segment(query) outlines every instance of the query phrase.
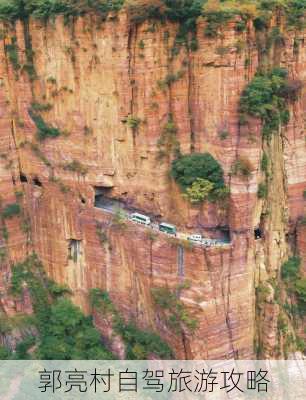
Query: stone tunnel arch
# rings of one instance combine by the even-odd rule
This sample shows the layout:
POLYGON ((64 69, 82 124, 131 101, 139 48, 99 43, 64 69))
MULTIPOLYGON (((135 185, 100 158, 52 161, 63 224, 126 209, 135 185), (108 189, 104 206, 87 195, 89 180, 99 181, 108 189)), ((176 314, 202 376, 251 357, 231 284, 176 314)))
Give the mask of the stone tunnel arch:
POLYGON ((105 203, 110 196, 113 188, 113 186, 94 186, 94 205, 95 207, 99 207, 105 203))

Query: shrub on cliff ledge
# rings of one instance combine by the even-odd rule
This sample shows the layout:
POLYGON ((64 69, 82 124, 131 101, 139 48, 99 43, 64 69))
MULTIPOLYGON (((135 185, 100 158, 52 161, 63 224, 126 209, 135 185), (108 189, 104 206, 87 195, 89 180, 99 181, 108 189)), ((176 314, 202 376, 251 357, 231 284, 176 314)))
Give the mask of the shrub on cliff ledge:
POLYGON ((16 37, 13 37, 11 41, 11 44, 7 44, 5 45, 5 49, 8 55, 8 57, 15 71, 18 71, 20 67, 18 51, 17 41, 16 37))
POLYGON ((259 199, 263 199, 267 197, 268 191, 267 185, 265 183, 261 182, 260 184, 259 182, 258 188, 257 195, 259 199))
POLYGON ((167 123, 164 126, 160 137, 157 143, 159 150, 158 157, 160 160, 167 156, 169 157, 172 153, 176 157, 180 155, 180 144, 177 137, 177 127, 172 118, 172 115, 169 115, 167 123))
POLYGON ((131 129, 135 131, 139 126, 141 122, 141 119, 139 117, 131 115, 129 115, 127 119, 127 124, 131 129))
POLYGON ((209 198, 209 196, 214 187, 214 184, 208 180, 200 178, 197 178, 192 184, 191 186, 186 189, 186 196, 191 202, 192 203, 198 203, 203 201, 209 198))
POLYGON ((69 171, 77 173, 83 176, 84 176, 87 174, 88 170, 88 168, 79 161, 78 160, 74 160, 71 162, 67 163, 63 165, 63 168, 65 171, 69 171))
POLYGON ((252 173, 253 169, 253 167, 251 163, 247 158, 243 157, 239 157, 233 164, 231 170, 232 175, 238 176, 246 178, 250 177, 252 173))
POLYGON ((194 318, 190 316, 187 309, 181 300, 177 298, 176 293, 172 291, 166 287, 161 287, 157 288, 152 288, 151 292, 154 303, 159 310, 161 315, 167 326, 177 334, 181 334, 186 331, 192 334, 197 329, 198 325, 198 321, 194 318))
POLYGON ((273 70, 267 73, 257 73, 245 89, 240 100, 240 112, 242 116, 248 115, 256 117, 261 119, 263 124, 263 136, 268 137, 272 134, 278 132, 280 126, 288 124, 290 116, 287 104, 288 102, 296 100, 301 88, 301 84, 297 81, 288 81, 288 74, 286 70, 282 68, 274 68, 273 70))
POLYGON ((188 199, 189 198, 191 202, 198 202, 206 200, 214 201, 218 199, 223 199, 229 194, 224 184, 223 171, 219 163, 208 153, 193 153, 193 154, 181 156, 172 162, 171 173, 172 176, 183 191, 188 199))
POLYGON ((172 166, 171 173, 173 177, 182 189, 185 190, 191 186, 198 178, 206 179, 211 182, 215 184, 215 186, 219 188, 224 186, 223 171, 219 163, 208 153, 192 153, 194 154, 184 155, 173 161, 172 166))
POLYGON ((92 11, 103 17, 107 16, 108 13, 114 11, 119 11, 122 6, 123 6, 124 0, 84 0, 80 1, 70 0, 26 0, 28 1, 20 0, 0 0, 0 18, 13 21, 19 19, 23 19, 27 18, 31 15, 36 18, 47 20, 46 19, 61 14, 65 16, 77 16, 92 11))
POLYGON ((53 138, 57 137, 61 135, 61 131, 57 128, 51 126, 47 124, 41 116, 37 114, 32 110, 29 110, 29 113, 37 128, 37 139, 41 141, 42 141, 48 138, 53 138))
POLYGON ((2 216, 5 220, 7 218, 11 218, 14 216, 16 216, 20 214, 21 213, 21 209, 19 204, 15 203, 13 203, 7 205, 2 212, 2 216))

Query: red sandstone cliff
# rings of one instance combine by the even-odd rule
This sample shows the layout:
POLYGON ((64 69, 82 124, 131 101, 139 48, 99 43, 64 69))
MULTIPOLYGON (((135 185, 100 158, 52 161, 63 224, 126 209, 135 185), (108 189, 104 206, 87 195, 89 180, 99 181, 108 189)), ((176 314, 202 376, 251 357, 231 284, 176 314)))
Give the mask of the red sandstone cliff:
MULTIPOLYGON (((254 340, 260 336, 265 356, 276 356, 278 307, 272 300, 261 312, 260 322, 256 321, 255 290, 260 281, 279 276, 279 267, 296 244, 306 264, 305 226, 296 224, 306 211, 302 192, 306 189, 305 90, 290 111, 290 123, 281 136, 273 137, 269 146, 262 141, 260 124, 256 119, 241 129, 238 122, 238 104, 242 90, 255 73, 258 63, 255 35, 251 27, 248 33, 238 34, 230 24, 224 28, 224 38, 210 39, 203 37, 203 22, 199 21, 197 32, 199 48, 196 52, 188 52, 182 47, 176 57, 170 57, 177 28, 174 24, 156 25, 154 31, 148 22, 136 27, 129 24, 124 12, 100 25, 93 16, 80 17, 66 26, 61 18, 45 24, 32 20, 28 28, 18 22, 14 28, 5 26, 0 45, 0 187, 2 205, 16 202, 16 192, 23 192, 23 216, 5 221, 9 239, 1 239, 9 254, 2 260, 0 273, 1 307, 9 315, 25 308, 30 313, 30 303, 17 304, 7 293, 11 263, 24 259, 34 248, 52 278, 71 287, 76 302, 88 311, 88 289, 96 287, 108 290, 114 302, 126 318, 133 318, 141 326, 158 330, 174 349, 178 358, 254 358, 254 340), (184 200, 175 184, 168 178, 169 161, 158 161, 158 140, 170 112, 178 129, 178 139, 183 153, 209 151, 221 164, 231 191, 229 211, 220 210, 216 206, 192 207, 184 200), (177 248, 160 234, 153 242, 144 228, 130 224, 124 229, 108 225, 111 217, 101 210, 94 208, 94 187, 104 188, 110 197, 118 198, 147 213, 158 215, 176 224, 183 230, 196 230, 199 224, 207 229, 222 226, 229 226, 232 241, 231 246, 220 248, 201 248, 185 249, 183 277, 178 275, 177 248), (170 332, 158 317, 150 293, 150 288, 166 286, 174 289, 183 280, 190 281, 190 287, 181 291, 181 299, 199 323, 198 329, 184 341, 170 332), (36 128, 28 112, 33 102, 51 104, 52 108, 42 112, 45 121, 58 127, 67 134, 34 145, 36 128), (260 165, 263 149, 270 155, 272 172, 268 204, 257 198, 257 187, 262 177, 260 165), (229 175, 233 162, 240 156, 247 156, 254 168, 252 176, 247 180, 229 175), (4 46, 16 36, 20 68, 16 73, 4 46), (25 50, 30 37, 37 79, 31 81, 23 66, 28 63, 25 50), (64 166, 76 160, 86 167, 86 173, 65 170, 64 166), (157 82, 179 72, 180 78, 161 90, 157 82), (79 255, 76 261, 69 256, 71 240, 78 241, 79 255), (135 132, 126 122, 129 115, 136 116, 142 120, 135 132), (107 242, 101 245, 97 235, 97 222, 106 230, 107 242), (265 239, 254 241, 254 228, 260 225, 265 239), (225 129, 230 133, 223 141, 219 132, 225 129), (228 48, 226 54, 217 54, 220 47, 228 48), (242 50, 237 50, 237 41, 244 43, 242 50)), ((287 35, 280 59, 292 78, 306 82, 306 50, 304 46, 305 33, 300 33, 299 53, 294 52, 293 35, 287 35)))

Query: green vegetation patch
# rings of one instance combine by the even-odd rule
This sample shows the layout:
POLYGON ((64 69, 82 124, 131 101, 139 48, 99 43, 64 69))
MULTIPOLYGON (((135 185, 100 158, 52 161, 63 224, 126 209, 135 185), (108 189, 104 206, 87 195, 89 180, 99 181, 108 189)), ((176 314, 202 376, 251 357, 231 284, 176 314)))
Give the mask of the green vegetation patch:
POLYGON ((189 200, 194 203, 200 202, 205 200, 214 201, 220 199, 224 199, 228 196, 229 192, 224 183, 223 172, 222 168, 210 153, 194 153, 187 155, 181 156, 172 162, 171 171, 171 175, 189 200))
POLYGON ((2 216, 4 219, 8 219, 21 214, 21 208, 19 204, 17 203, 12 203, 10 204, 9 204, 4 208, 2 212, 2 216))
POLYGON ((300 269, 301 259, 295 256, 289 258, 282 266, 281 271, 281 275, 286 285, 287 290, 289 294, 293 294, 297 300, 298 311, 301 316, 305 316, 306 312, 306 278, 302 276, 301 267, 300 269))
POLYGON ((54 127, 47 124, 42 117, 31 109, 30 111, 29 109, 29 113, 36 126, 37 130, 37 139, 41 141, 42 141, 48 138, 55 138, 61 135, 62 133, 59 129, 54 127))
POLYGON ((20 68, 19 58, 18 51, 17 41, 16 37, 13 37, 11 41, 11 44, 7 44, 6 43, 5 48, 6 53, 7 51, 8 57, 15 71, 18 71, 20 68))
POLYGON ((133 23, 141 23, 148 20, 155 20, 163 22, 167 20, 178 24, 178 31, 176 41, 178 45, 185 43, 192 50, 197 50, 197 44, 195 36, 197 18, 202 16, 206 19, 205 35, 212 37, 216 36, 220 28, 234 18, 236 22, 235 28, 237 32, 245 31, 248 20, 253 20, 254 25, 257 30, 267 29, 272 15, 276 12, 280 12, 286 16, 288 28, 304 29, 305 25, 306 0, 246 0, 242 1, 234 0, 150 0, 143 1, 133 0, 83 0, 79 1, 71 0, 0 0, 0 19, 12 21, 19 19, 23 20, 32 16, 39 19, 46 20, 63 14, 67 18, 92 12, 105 19, 110 12, 117 12, 125 6, 133 23))
POLYGON ((67 171, 75 172, 79 174, 84 176, 87 174, 88 170, 88 168, 79 161, 77 160, 73 160, 72 162, 68 163, 63 166, 63 169, 67 171))
POLYGON ((286 6, 286 13, 288 26, 291 27, 299 29, 304 29, 306 25, 305 17, 306 11, 306 0, 290 0, 284 2, 286 6))
POLYGON ((31 106, 32 110, 36 112, 48 111, 52 109, 52 105, 49 103, 41 103, 35 102, 31 104, 31 106))
POLYGON ((207 0, 159 0, 161 1, 152 0, 147 2, 135 1, 127 2, 127 9, 132 22, 138 24, 148 20, 155 20, 163 22, 167 20, 178 24, 178 30, 175 41, 175 46, 185 45, 193 51, 197 50, 196 31, 196 24, 198 17, 202 16, 203 6, 207 0), (191 34, 191 40, 189 37, 191 34))
POLYGON ((257 195, 259 199, 263 199, 267 197, 268 192, 268 188, 266 184, 262 182, 260 184, 259 182, 258 188, 257 195))
POLYGON ((301 261, 299 257, 293 256, 295 257, 291 257, 282 265, 281 272, 282 279, 286 281, 291 281, 297 278, 299 274, 300 268, 300 263, 301 261))
POLYGON ((162 130, 162 132, 157 144, 159 150, 158 157, 159 159, 163 159, 165 157, 169 157, 172 153, 176 157, 180 156, 180 144, 177 137, 177 127, 173 119, 171 114, 170 114, 167 121, 162 130))
POLYGON ((191 334, 196 330, 198 325, 198 321, 190 316, 185 306, 182 302, 177 296, 175 292, 172 291, 165 287, 151 289, 151 293, 155 304, 158 307, 167 326, 177 334, 182 334, 183 332, 187 332, 191 334))
POLYGON ((133 130, 137 130, 137 129, 139 126, 141 122, 141 119, 139 117, 131 115, 129 115, 127 119, 127 125, 133 130))
POLYGON ((296 100, 301 88, 301 83, 298 81, 289 81, 287 70, 280 68, 275 68, 267 73, 260 72, 256 74, 252 80, 247 86, 243 92, 240 101, 240 107, 241 121, 245 121, 247 115, 262 119, 263 127, 262 133, 264 137, 269 138, 274 133, 278 133, 280 126, 288 124, 290 116, 288 108, 288 103, 296 100))
POLYGON ((267 154, 266 153, 265 151, 262 156, 261 163, 261 170, 266 173, 268 172, 269 163, 269 159, 267 154))
POLYGON ((63 15, 67 17, 83 15, 88 12, 94 12, 104 18, 106 17, 109 12, 120 10, 125 0, 84 0, 80 1, 68 0, 29 0, 25 1, 21 0, 0 0, 0 18, 7 20, 14 21, 18 19, 25 19, 32 15, 35 18, 47 20, 46 19, 59 15, 63 15))
POLYGON ((147 359, 152 353, 163 359, 171 359, 173 356, 171 349, 156 333, 138 329, 133 322, 126 323, 122 318, 111 300, 108 293, 99 289, 92 289, 90 293, 90 299, 93 309, 100 313, 109 315, 112 317, 113 325, 115 332, 121 336, 126 346, 126 355, 127 359, 135 360, 140 360, 147 359))
POLYGON ((250 161, 245 157, 241 156, 237 158, 237 159, 233 164, 231 168, 231 172, 232 174, 233 175, 239 176, 245 178, 249 178, 251 175, 254 168, 253 167, 250 161))
POLYGON ((11 291, 13 295, 17 296, 21 295, 26 286, 30 293, 34 311, 34 315, 33 322, 38 331, 38 336, 34 338, 30 337, 24 342, 18 345, 19 349, 20 358, 30 358, 28 351, 35 343, 36 347, 33 358, 46 359, 112 359, 113 355, 103 346, 99 332, 95 328, 90 317, 86 317, 79 308, 72 304, 68 297, 69 291, 66 287, 61 286, 48 279, 43 269, 42 265, 34 253, 23 262, 17 264, 12 268, 11 291))

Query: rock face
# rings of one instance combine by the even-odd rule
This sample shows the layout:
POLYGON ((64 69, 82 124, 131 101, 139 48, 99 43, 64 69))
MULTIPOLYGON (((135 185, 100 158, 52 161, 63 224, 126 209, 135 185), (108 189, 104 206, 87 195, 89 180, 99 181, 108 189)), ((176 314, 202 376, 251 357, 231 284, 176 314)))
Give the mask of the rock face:
MULTIPOLYGON (((276 356, 278 308, 269 303, 260 324, 256 324, 255 287, 263 280, 279 277, 280 264, 290 255, 290 245, 297 245, 306 270, 305 225, 296 223, 305 215, 306 166, 305 121, 306 93, 303 89, 299 99, 291 108, 289 125, 267 145, 262 142, 260 121, 249 121, 247 128, 239 126, 238 107, 241 92, 256 71, 259 58, 252 26, 247 33, 238 34, 231 24, 225 27, 223 38, 209 39, 203 36, 203 21, 198 22, 198 51, 189 52, 184 48, 173 58, 172 53, 177 25, 145 23, 136 27, 131 25, 124 12, 102 23, 89 15, 64 24, 62 17, 44 24, 32 19, 27 27, 19 21, 14 27, 3 26, 0 50, 0 187, 2 206, 18 201, 22 206, 22 214, 2 221, 4 235, 1 242, 7 254, 1 258, 0 281, 0 309, 10 315, 20 311, 32 311, 29 302, 17 303, 8 294, 10 265, 23 259, 34 249, 52 278, 71 287, 75 302, 88 312, 88 290, 97 287, 109 291, 112 300, 127 319, 134 319, 140 327, 157 330, 175 351, 177 358, 254 358, 254 338, 261 336, 264 357, 276 356), (209 151, 220 163, 231 191, 229 208, 225 210, 215 205, 190 206, 168 176, 172 153, 159 160, 160 146, 158 141, 171 114, 182 153, 209 151), (109 197, 119 199, 130 206, 173 223, 186 232, 199 230, 217 237, 221 226, 229 228, 231 246, 184 249, 184 266, 178 267, 178 247, 162 234, 152 238, 145 228, 129 223, 119 226, 107 212, 93 207, 96 189, 109 197), (191 315, 198 319, 198 328, 183 339, 169 330, 157 315, 150 288, 166 286, 174 290, 184 281, 189 281, 188 288, 180 290, 180 297, 191 315), (257 187, 263 176, 259 165, 264 149, 269 156, 273 171, 267 203, 257 198, 257 187), (57 127, 62 133, 59 137, 37 142, 35 125, 29 111, 35 108, 46 123, 57 127), (247 179, 230 175, 231 167, 238 157, 247 157, 253 165, 252 175, 247 179), (14 67, 7 45, 14 42, 19 64, 14 67), (29 45, 32 51, 36 79, 29 78, 29 45), (261 228, 264 239, 254 241, 254 228, 261 228), (105 241, 98 240, 97 227, 105 233, 105 241), (139 119, 135 128, 129 122, 132 116, 139 119), (222 137, 221 131, 228 131, 227 137, 222 137)), ((294 38, 288 35, 281 53, 281 65, 288 69, 290 77, 306 82, 306 65, 305 34, 301 32, 299 52, 294 51, 294 38)), ((103 331, 105 321, 97 321, 103 331)))

